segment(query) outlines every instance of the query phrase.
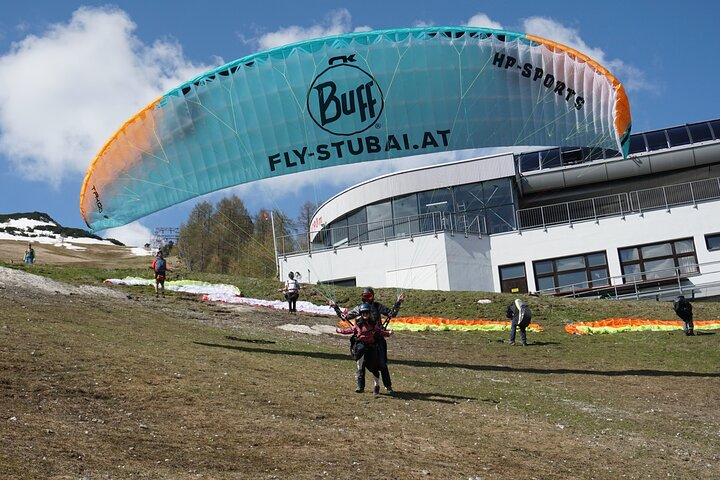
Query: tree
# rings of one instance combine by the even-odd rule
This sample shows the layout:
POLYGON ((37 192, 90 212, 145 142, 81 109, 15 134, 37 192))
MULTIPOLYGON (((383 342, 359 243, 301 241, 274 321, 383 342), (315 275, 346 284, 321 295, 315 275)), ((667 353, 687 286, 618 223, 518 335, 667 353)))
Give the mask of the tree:
POLYGON ((248 243, 252 239, 254 227, 250 216, 241 199, 234 194, 230 197, 220 200, 212 217, 212 234, 215 240, 214 248, 209 264, 209 270, 218 273, 242 273, 242 258, 248 254, 248 243))
POLYGON ((196 205, 191 212, 187 222, 181 225, 178 237, 178 251, 185 264, 186 268, 191 271, 206 271, 210 258, 208 254, 212 240, 210 227, 214 210, 212 205, 208 202, 201 202, 196 205))

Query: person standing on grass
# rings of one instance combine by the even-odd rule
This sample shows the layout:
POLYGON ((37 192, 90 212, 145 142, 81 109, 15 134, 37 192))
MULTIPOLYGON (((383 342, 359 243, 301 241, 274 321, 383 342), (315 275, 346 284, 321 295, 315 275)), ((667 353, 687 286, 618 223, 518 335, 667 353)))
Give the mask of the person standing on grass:
POLYGON ((692 307, 691 303, 682 294, 674 299, 673 304, 673 308, 678 317, 682 320, 682 329, 686 336, 694 336, 694 327, 692 307))
POLYGON ((33 248, 31 243, 28 243, 28 247, 24 254, 24 263, 29 264, 33 264, 35 259, 35 252, 33 248))
POLYGON ((150 267, 154 271, 155 277, 155 287, 156 299, 160 294, 161 291, 164 298, 165 288, 165 281, 167 272, 172 272, 172 269, 168 268, 166 260, 165 260, 162 252, 160 249, 157 253, 150 267))
POLYGON ((297 313, 296 304, 299 297, 299 292, 302 287, 301 286, 297 279, 295 279, 295 275, 293 272, 289 272, 288 276, 288 280, 286 280, 284 287, 278 290, 284 292, 285 297, 288 302, 289 313, 297 313))
POLYGON ((523 346, 528 346, 526 330, 530 323, 531 317, 531 312, 529 307, 526 302, 518 298, 507 307, 506 314, 507 318, 511 319, 510 335, 509 342, 510 345, 515 345, 516 330, 519 326, 521 341, 523 346))

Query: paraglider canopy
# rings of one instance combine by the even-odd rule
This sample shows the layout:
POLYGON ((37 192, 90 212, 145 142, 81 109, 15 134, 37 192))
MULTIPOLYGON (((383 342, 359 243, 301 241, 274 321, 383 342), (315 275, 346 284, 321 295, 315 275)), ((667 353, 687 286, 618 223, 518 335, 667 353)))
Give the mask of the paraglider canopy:
POLYGON ((499 146, 584 146, 606 148, 627 152, 631 121, 628 99, 622 86, 604 67, 572 49, 535 36, 506 31, 466 27, 427 27, 346 34, 302 42, 244 57, 203 74, 156 99, 129 120, 112 136, 89 166, 80 194, 80 210, 90 229, 103 229, 123 225, 156 211, 206 193, 255 180, 336 165, 446 151, 499 146))

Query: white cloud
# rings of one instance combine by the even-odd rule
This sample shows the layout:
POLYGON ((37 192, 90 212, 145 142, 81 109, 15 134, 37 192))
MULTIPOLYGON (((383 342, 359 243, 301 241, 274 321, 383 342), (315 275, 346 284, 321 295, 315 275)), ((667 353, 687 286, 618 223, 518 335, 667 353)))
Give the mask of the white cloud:
POLYGON ((304 27, 295 25, 282 28, 276 31, 263 34, 254 41, 260 50, 265 50, 305 40, 353 32, 367 31, 372 29, 367 26, 352 27, 352 21, 350 12, 346 9, 339 9, 329 13, 324 23, 304 27))
POLYGON ((152 231, 137 221, 124 226, 105 230, 97 233, 103 238, 110 238, 118 240, 127 246, 137 247, 141 247, 148 243, 150 243, 152 238, 152 231))
POLYGON ((479 27, 485 28, 498 29, 502 30, 503 28, 502 24, 494 21, 484 13, 478 13, 469 19, 465 24, 466 26, 479 27))
POLYGON ((65 176, 83 173, 100 148, 127 119, 160 95, 209 68, 189 62, 184 56, 181 46, 171 40, 160 40, 145 45, 134 35, 135 25, 124 11, 114 8, 96 8, 82 7, 74 12, 69 22, 53 25, 40 35, 29 35, 12 46, 9 52, 0 57, 0 147, 0 153, 11 161, 18 172, 25 177, 58 186, 65 176))

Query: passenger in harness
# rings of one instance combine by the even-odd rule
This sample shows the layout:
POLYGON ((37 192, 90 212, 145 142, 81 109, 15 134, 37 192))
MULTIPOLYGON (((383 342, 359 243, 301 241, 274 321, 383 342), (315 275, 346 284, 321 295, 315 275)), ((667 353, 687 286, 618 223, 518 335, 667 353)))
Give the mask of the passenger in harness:
POLYGON ((372 317, 371 306, 365 302, 358 309, 360 315, 356 322, 349 327, 341 328, 337 328, 336 332, 342 334, 352 334, 354 340, 351 340, 351 353, 357 364, 357 371, 356 376, 357 384, 356 393, 360 393, 364 392, 365 384, 365 369, 367 369, 373 374, 374 384, 373 393, 378 396, 380 392, 380 354, 377 339, 392 335, 392 331, 382 329, 377 321, 376 323, 372 317))
MULTIPOLYGON (((400 295, 391 309, 384 305, 375 301, 374 292, 374 288, 367 287, 363 289, 362 298, 363 304, 355 308, 343 315, 340 310, 334 302, 330 302, 330 306, 334 308, 337 315, 346 320, 351 320, 360 316, 360 308, 365 304, 369 305, 372 317, 375 323, 377 323, 381 330, 385 330, 387 323, 383 324, 383 317, 390 319, 396 316, 402 303, 405 299, 405 295, 400 295)), ((392 395, 394 392, 388 366, 387 343, 384 336, 380 335, 377 339, 380 371, 383 383, 388 393, 392 395)))

